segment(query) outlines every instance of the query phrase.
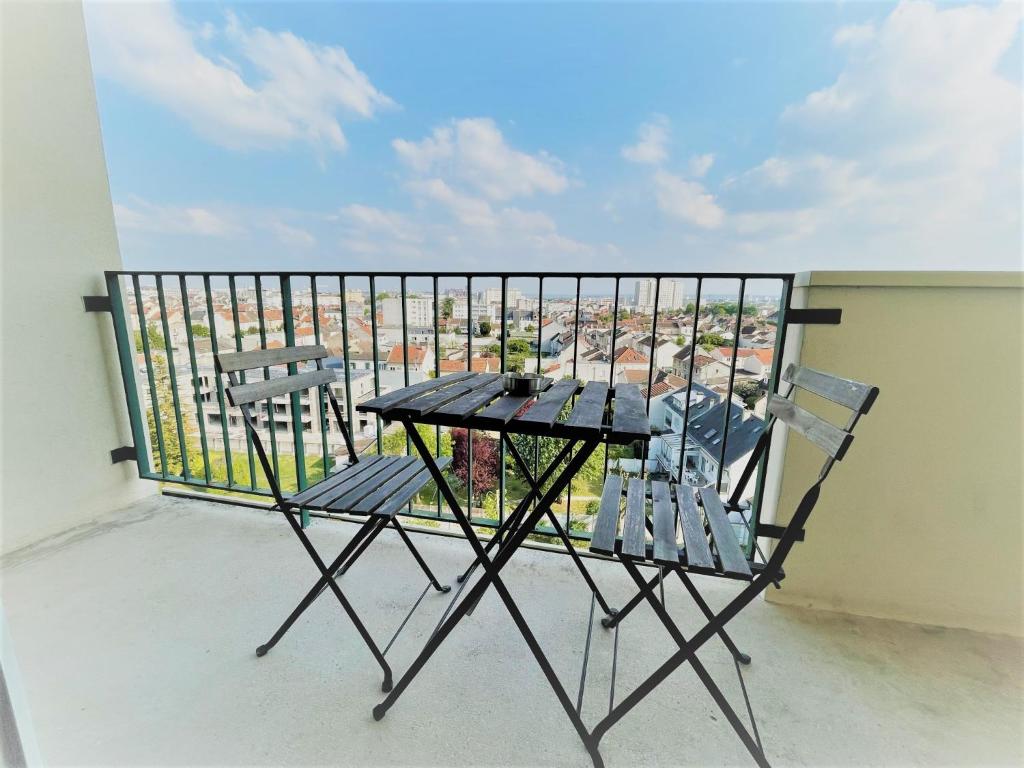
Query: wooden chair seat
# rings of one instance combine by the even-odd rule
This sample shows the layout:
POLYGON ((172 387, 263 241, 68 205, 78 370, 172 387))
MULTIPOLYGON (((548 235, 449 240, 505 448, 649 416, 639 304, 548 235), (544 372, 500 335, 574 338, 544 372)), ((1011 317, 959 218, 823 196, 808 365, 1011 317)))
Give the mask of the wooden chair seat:
MULTIPOLYGON (((333 512, 363 514, 379 517, 394 517, 433 478, 423 461, 407 456, 384 456, 374 455, 362 459, 329 476, 325 479, 287 498, 286 502, 289 507, 333 512)), ((436 462, 441 470, 451 462, 450 457, 443 457, 436 462)))
POLYGON ((661 565, 682 567, 696 572, 749 580, 753 578, 749 562, 737 538, 722 502, 712 487, 698 488, 682 484, 671 486, 665 481, 651 481, 648 501, 648 482, 638 478, 629 479, 623 511, 621 476, 609 475, 605 483, 590 546, 592 552, 661 565), (682 548, 677 533, 680 528, 682 532, 682 548), (619 531, 620 514, 622 518, 621 535, 619 531))

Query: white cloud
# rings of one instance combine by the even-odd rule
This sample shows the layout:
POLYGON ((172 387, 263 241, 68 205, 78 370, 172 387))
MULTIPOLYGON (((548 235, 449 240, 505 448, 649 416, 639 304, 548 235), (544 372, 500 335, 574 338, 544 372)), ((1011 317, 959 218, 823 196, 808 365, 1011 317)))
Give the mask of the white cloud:
POLYGON ((837 29, 833 36, 833 44, 837 46, 851 46, 862 45, 871 41, 875 36, 876 31, 874 25, 869 22, 859 24, 854 24, 846 25, 837 29))
POLYGON ((712 166, 715 159, 715 155, 711 153, 695 155, 690 157, 688 166, 689 174, 696 178, 701 178, 705 176, 712 166))
POLYGON ((223 215, 202 207, 184 207, 155 205, 138 198, 133 198, 130 204, 115 203, 113 207, 117 226, 124 229, 157 234, 170 234, 197 235, 211 237, 229 237, 241 234, 244 230, 238 223, 223 215))
POLYGON ((349 225, 366 233, 381 233, 394 240, 411 243, 421 242, 424 238, 418 228, 402 213, 359 204, 353 204, 343 208, 340 213, 349 225))
POLYGON ((543 151, 533 155, 511 148, 492 119, 488 118, 454 119, 451 124, 436 128, 431 135, 418 142, 395 138, 392 144, 399 158, 417 174, 436 174, 471 186, 492 200, 500 201, 518 197, 529 197, 536 193, 559 194, 569 186, 560 161, 543 151))
POLYGON ((999 64, 1020 33, 1020 8, 1011 4, 1000 6, 937 6, 927 2, 903 2, 875 29, 842 29, 835 40, 849 49, 849 59, 834 83, 812 94, 783 112, 782 129, 785 145, 801 149, 777 154, 729 182, 722 190, 738 235, 758 234, 757 245, 770 249, 773 238, 801 241, 810 252, 829 253, 831 258, 884 258, 903 265, 1020 268, 1022 88, 1001 76, 999 64))
POLYGON ((498 221, 493 209, 488 201, 458 192, 439 177, 425 180, 414 180, 407 183, 406 188, 415 195, 439 203, 449 210, 461 224, 476 228, 493 228, 498 221))
POLYGON ((668 119, 664 116, 658 114, 652 121, 641 124, 637 131, 637 143, 625 146, 621 149, 622 156, 629 161, 642 164, 660 165, 668 158, 668 146, 670 134, 670 127, 668 119))
POLYGON ((721 226, 725 219, 725 211, 716 203, 714 195, 709 192, 699 183, 686 180, 659 169, 654 176, 657 202, 660 209, 670 216, 705 229, 715 229, 721 226))
POLYGON ((700 168, 691 161, 687 178, 658 171, 655 183, 659 208, 683 222, 703 228, 686 232, 696 253, 702 248, 718 257, 783 258, 796 268, 851 264, 866 268, 1021 268, 1022 166, 1021 143, 1024 96, 1019 83, 1006 78, 1003 60, 1019 41, 1022 10, 1015 4, 954 6, 904 1, 878 24, 840 29, 833 38, 847 58, 834 82, 786 108, 780 119, 778 149, 755 166, 735 174, 713 189, 697 181, 700 168))
POLYGON ((311 248, 316 245, 316 238, 310 233, 304 229, 275 220, 268 223, 268 227, 282 245, 292 247, 307 248, 311 248))
POLYGON ((145 98, 172 110, 208 141, 231 149, 277 148, 292 142, 306 142, 319 150, 343 151, 347 145, 340 117, 368 118, 395 104, 374 87, 340 46, 319 46, 288 32, 274 32, 250 26, 229 12, 221 37, 208 23, 194 29, 184 22, 170 3, 89 3, 85 4, 91 50, 97 74, 115 80, 145 98), (223 39, 229 51, 214 57, 199 50, 214 39, 223 39))

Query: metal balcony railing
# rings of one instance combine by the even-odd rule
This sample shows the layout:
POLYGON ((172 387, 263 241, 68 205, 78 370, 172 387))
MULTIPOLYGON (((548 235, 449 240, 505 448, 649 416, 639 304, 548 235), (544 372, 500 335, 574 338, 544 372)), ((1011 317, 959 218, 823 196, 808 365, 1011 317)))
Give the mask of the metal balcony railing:
MULTIPOLYGON (((680 411, 673 392, 690 404, 698 353, 728 367, 729 375, 714 388, 721 411, 715 440, 707 423, 691 434, 699 406, 683 422, 682 433, 646 447, 608 450, 573 483, 563 502, 566 528, 575 539, 586 540, 601 482, 608 472, 645 472, 648 457, 680 478, 690 473, 671 452, 702 440, 703 455, 719 459, 710 469, 719 489, 741 445, 728 446, 734 424, 755 417, 736 394, 750 401, 752 377, 736 363, 750 353, 769 363, 768 393, 777 389, 794 276, 787 273, 609 273, 299 272, 117 272, 105 273, 139 476, 205 493, 270 496, 244 426, 227 403, 212 360, 219 350, 314 343, 327 345, 340 377, 335 389, 361 452, 405 453, 410 441, 397 427, 357 412, 355 405, 386 390, 456 370, 536 370, 552 376, 640 383, 656 431, 665 432, 664 406, 680 411)), ((297 395, 262 405, 256 414, 272 451, 273 466, 289 488, 298 490, 320 479, 343 453, 341 435, 331 424, 325 403, 297 395)), ((504 447, 485 435, 437 429, 431 437, 436 451, 455 454, 452 466, 476 523, 485 528, 498 526, 521 492, 520 478, 506 461, 504 447)), ((422 525, 436 527, 452 519, 436 493, 413 500, 405 513, 422 525)), ((744 491, 759 521, 766 454, 751 489, 744 491)), ((560 448, 531 437, 534 462, 540 464, 560 448)))

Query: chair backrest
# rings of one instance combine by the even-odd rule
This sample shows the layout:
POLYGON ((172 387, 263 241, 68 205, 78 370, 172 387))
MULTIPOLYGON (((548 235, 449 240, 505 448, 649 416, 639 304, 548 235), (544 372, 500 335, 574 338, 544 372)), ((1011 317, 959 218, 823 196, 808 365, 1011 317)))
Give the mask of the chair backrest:
MULTIPOLYGON (((775 424, 780 421, 786 424, 791 432, 802 436, 827 455, 816 480, 802 498, 795 513, 781 535, 769 564, 780 567, 793 544, 802 534, 804 526, 820 494, 820 487, 837 461, 841 461, 848 451, 853 440, 853 430, 861 416, 867 414, 880 393, 877 387, 813 369, 789 364, 781 378, 792 386, 785 396, 771 396, 767 408, 770 419, 758 447, 766 445, 775 424), (797 405, 793 399, 797 389, 801 389, 846 408, 849 414, 845 424, 841 427, 797 405)), ((756 450, 750 461, 756 463, 760 456, 756 450)), ((741 486, 736 493, 743 491, 741 486)))
MULTIPOLYGON (((343 418, 340 407, 330 385, 336 381, 336 371, 323 367, 323 360, 329 354, 323 345, 312 345, 263 349, 241 352, 227 352, 218 354, 215 359, 218 375, 226 374, 230 382, 225 392, 230 403, 240 408, 247 429, 250 433, 272 490, 279 504, 285 503, 279 480, 273 472, 271 463, 267 458, 250 406, 258 401, 267 401, 270 414, 273 419, 272 398, 317 388, 325 390, 339 428, 343 435, 351 463, 358 461, 351 435, 343 418), (262 370, 262 379, 246 383, 244 377, 245 371, 262 370), (278 366, 287 366, 287 375, 271 377, 270 370, 278 366), (299 372, 298 363, 315 363, 315 370, 299 372)), ((320 409, 325 405, 320 399, 320 409)))

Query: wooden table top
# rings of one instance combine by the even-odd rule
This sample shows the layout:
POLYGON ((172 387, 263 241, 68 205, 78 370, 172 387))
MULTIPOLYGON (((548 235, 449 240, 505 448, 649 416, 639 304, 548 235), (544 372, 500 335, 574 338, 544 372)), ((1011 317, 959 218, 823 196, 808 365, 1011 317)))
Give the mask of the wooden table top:
POLYGON ((506 393, 502 374, 461 372, 427 380, 386 394, 357 405, 358 411, 378 414, 386 420, 408 419, 416 423, 546 436, 575 440, 600 439, 617 444, 650 440, 651 433, 644 400, 637 384, 619 383, 612 388, 605 382, 581 382, 574 379, 546 380, 542 390, 538 395, 523 396, 506 393), (578 395, 574 404, 568 405, 574 395, 578 395))

